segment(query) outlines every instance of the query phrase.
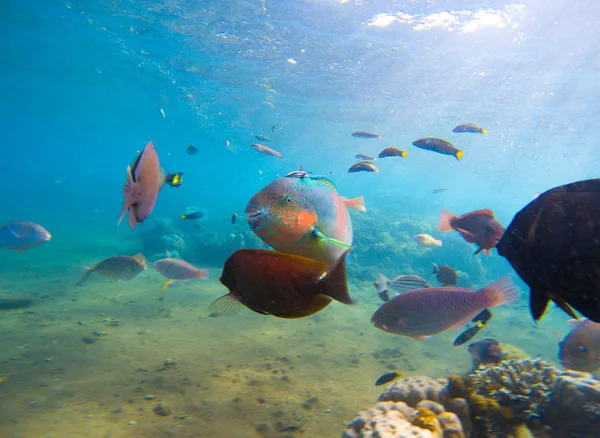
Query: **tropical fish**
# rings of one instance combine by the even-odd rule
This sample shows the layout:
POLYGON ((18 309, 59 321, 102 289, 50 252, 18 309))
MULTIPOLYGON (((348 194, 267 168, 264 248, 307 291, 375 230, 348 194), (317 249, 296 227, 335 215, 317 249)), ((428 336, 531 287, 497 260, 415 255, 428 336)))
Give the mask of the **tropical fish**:
POLYGON ((414 236, 413 235, 413 240, 420 246, 424 248, 431 248, 440 247, 442 246, 442 242, 441 240, 437 240, 431 236, 427 234, 419 234, 414 236))
POLYGON ((360 153, 355 155, 355 158, 360 160, 375 161, 376 159, 375 157, 365 154, 360 153))
POLYGON ((385 275, 380 272, 378 280, 374 284, 381 300, 385 302, 389 301, 389 296, 388 289, 393 290, 396 294, 405 292, 410 290, 421 289, 430 287, 429 283, 421 277, 416 275, 402 275, 398 276, 393 280, 388 279, 385 275))
POLYGON ((431 192, 434 194, 438 194, 444 192, 448 190, 447 188, 438 188, 440 189, 435 189, 431 192))
POLYGON ((254 150, 261 153, 265 155, 274 156, 279 158, 283 158, 283 155, 279 152, 272 149, 264 145, 256 143, 251 145, 254 150))
POLYGON ((234 224, 235 224, 237 219, 238 215, 237 213, 234 213, 231 218, 231 223, 234 224))
POLYGON ((160 190, 164 182, 165 178, 164 174, 160 166, 159 160, 152 141, 150 141, 139 154, 132 164, 133 165, 127 167, 127 179, 123 189, 124 201, 117 226, 119 226, 127 212, 129 213, 128 222, 131 229, 133 229, 147 218, 153 210, 160 190))
POLYGON ((154 262, 153 267, 167 279, 164 283, 160 293, 163 294, 169 285, 176 281, 179 281, 195 279, 199 279, 208 280, 208 271, 204 269, 200 269, 181 259, 168 257, 154 262))
POLYGON ((498 363, 505 359, 500 344, 496 340, 488 338, 469 344, 468 351, 474 358, 476 364, 489 364, 498 363))
POLYGON ((49 241, 52 237, 50 233, 42 226, 28 221, 14 221, 0 225, 0 248, 12 250, 16 252, 21 252, 38 246, 49 241))
POLYGON ((262 134, 258 134, 256 135, 255 136, 256 140, 261 141, 272 142, 272 138, 271 140, 268 136, 262 134))
POLYGON ((268 245, 277 251, 304 256, 328 264, 334 264, 352 244, 352 224, 347 208, 364 209, 364 198, 346 199, 340 197, 334 183, 325 177, 312 175, 302 178, 283 177, 272 182, 259 191, 249 202, 245 211, 250 228, 268 245))
POLYGON ((187 219, 191 220, 198 219, 202 218, 205 215, 203 211, 194 211, 189 213, 183 214, 180 215, 181 219, 187 219))
POLYGON ((487 130, 486 130, 479 126, 473 123, 464 123, 455 127, 453 130, 454 133, 478 133, 487 134, 487 130))
POLYGON ((568 322, 573 328, 559 344, 559 358, 562 366, 568 369, 587 372, 598 375, 600 375, 600 324, 586 319, 587 320, 573 320, 568 322))
POLYGON ((166 175, 165 179, 165 183, 172 187, 180 187, 183 181, 183 173, 179 172, 174 172, 176 173, 170 173, 166 175))
POLYGON ((316 313, 325 307, 334 299, 346 304, 354 304, 348 293, 346 274, 346 260, 349 250, 346 250, 331 268, 327 264, 301 256, 266 250, 237 250, 225 262, 220 282, 229 289, 229 293, 211 304, 210 309, 218 314, 226 314, 235 312, 241 304, 258 313, 283 318, 300 318, 316 313))
POLYGON ((469 328, 462 333, 457 337, 453 343, 453 346, 458 346, 462 345, 470 340, 476 336, 482 328, 486 326, 490 319, 491 319, 492 315, 489 309, 485 309, 473 318, 472 322, 476 324, 475 326, 469 328))
POLYGON ((467 242, 476 244, 480 247, 473 253, 476 255, 483 251, 490 256, 490 249, 494 248, 502 237, 505 231, 503 226, 495 219, 493 211, 489 209, 472 211, 459 217, 457 217, 445 210, 441 214, 439 222, 439 231, 444 232, 454 230, 458 231, 467 242))
POLYGON ((403 151, 395 147, 388 147, 381 151, 378 156, 380 158, 391 157, 395 157, 399 156, 405 159, 409 152, 403 151))
POLYGON ((379 134, 365 131, 357 131, 353 133, 352 132, 352 136, 356 138, 375 139, 379 139, 383 137, 379 134))
POLYGON ((396 379, 397 378, 402 376, 402 372, 398 370, 395 371, 390 373, 386 373, 379 377, 375 383, 374 385, 376 386, 380 386, 390 382, 396 379))
POLYGON ((186 149, 186 154, 189 156, 194 155, 198 153, 198 149, 194 146, 190 144, 189 144, 186 149))
POLYGON ((417 140, 412 143, 413 145, 422 149, 432 151, 441 154, 454 156, 457 160, 461 160, 464 153, 460 150, 456 148, 453 144, 446 140, 439 138, 422 138, 417 140))
POLYGON ((484 309, 509 303, 519 298, 518 292, 509 277, 505 277, 477 291, 470 289, 449 287, 412 290, 399 295, 381 306, 373 315, 371 321, 376 327, 386 332, 421 340, 449 329, 457 329, 462 327, 470 321, 484 309))
POLYGON ((368 161, 361 161, 353 165, 348 169, 348 173, 354 173, 363 171, 368 172, 379 172, 379 168, 378 168, 372 163, 368 161))
POLYGON ((530 288, 530 307, 533 318, 538 321, 544 313, 550 300, 554 302, 572 317, 576 317, 573 308, 592 321, 600 323, 600 229, 600 179, 592 179, 559 186, 543 193, 516 214, 497 246, 499 254, 507 259, 520 277, 530 288))
POLYGON ((458 275, 456 271, 452 267, 443 265, 444 266, 439 266, 433 262, 434 269, 433 274, 435 274, 439 282, 444 286, 450 286, 458 284, 458 275))
POLYGON ((146 270, 146 258, 141 254, 137 254, 133 256, 114 256, 101 261, 97 265, 92 268, 82 266, 83 273, 77 285, 83 285, 92 273, 94 273, 110 279, 121 281, 129 280, 135 277, 145 270, 146 270))
POLYGON ((304 178, 309 176, 313 173, 311 172, 307 172, 303 170, 303 168, 302 163, 299 168, 299 170, 290 172, 285 175, 285 177, 304 178))

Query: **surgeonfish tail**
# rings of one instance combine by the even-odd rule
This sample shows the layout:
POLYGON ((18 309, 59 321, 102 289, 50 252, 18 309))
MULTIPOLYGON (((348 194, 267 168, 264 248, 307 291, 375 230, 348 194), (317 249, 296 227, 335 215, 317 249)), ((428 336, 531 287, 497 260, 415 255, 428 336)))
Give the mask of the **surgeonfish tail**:
POLYGON ((481 133, 485 135, 486 134, 489 132, 485 129, 483 129, 482 128, 481 133))
POLYGON ((443 210, 440 217, 439 224, 439 231, 444 232, 450 231, 454 229, 451 224, 451 222, 455 217, 453 214, 446 210, 443 210))
POLYGON ((464 154, 464 152, 459 150, 458 150, 455 156, 459 161, 461 160, 464 154))
POLYGON ((83 265, 81 265, 81 269, 82 273, 80 279, 76 284, 78 286, 82 286, 87 280, 93 271, 94 270, 83 265))
POLYGON ((180 215, 181 220, 182 219, 186 219, 186 215, 185 214, 181 214, 183 215, 180 215))
POLYGON ((379 272, 378 273, 378 281, 375 283, 377 288, 377 293, 380 294, 384 293, 384 292, 388 291, 389 287, 388 285, 390 281, 383 273, 379 272))
POLYGON ((138 253, 133 256, 134 260, 135 259, 146 268, 147 267, 147 263, 146 258, 142 253, 138 253))
POLYGON ((406 158, 408 154, 408 152, 406 151, 402 151, 401 156, 403 157, 401 158, 406 158))
POLYGON ((331 266, 329 270, 325 273, 321 281, 322 289, 322 293, 336 300, 345 304, 355 304, 355 301, 350 297, 347 283, 346 264, 346 260, 350 251, 348 248, 339 259, 336 264, 331 266))
POLYGON ((439 272, 439 268, 437 264, 435 263, 433 263, 433 269, 434 267, 433 274, 435 274, 439 272))
POLYGON ((519 295, 518 289, 514 285, 510 277, 506 276, 479 290, 477 293, 481 298, 481 308, 488 308, 502 305, 510 303, 518 299, 519 295))
POLYGON ((220 316, 227 316, 235 314, 239 311, 242 305, 230 292, 214 301, 210 304, 208 308, 210 312, 220 316))
POLYGON ((347 208, 354 209, 359 211, 366 212, 366 208, 364 204, 364 196, 361 196, 350 199, 343 197, 342 198, 343 201, 347 208))

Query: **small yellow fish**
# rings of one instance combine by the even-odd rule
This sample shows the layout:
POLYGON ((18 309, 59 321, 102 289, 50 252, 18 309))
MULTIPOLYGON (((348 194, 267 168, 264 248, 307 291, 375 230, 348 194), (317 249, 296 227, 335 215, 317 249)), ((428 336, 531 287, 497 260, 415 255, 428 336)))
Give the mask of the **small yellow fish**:
POLYGON ((431 236, 427 234, 418 234, 413 237, 413 240, 420 246, 424 248, 431 248, 440 247, 442 246, 442 242, 441 240, 437 240, 431 236))

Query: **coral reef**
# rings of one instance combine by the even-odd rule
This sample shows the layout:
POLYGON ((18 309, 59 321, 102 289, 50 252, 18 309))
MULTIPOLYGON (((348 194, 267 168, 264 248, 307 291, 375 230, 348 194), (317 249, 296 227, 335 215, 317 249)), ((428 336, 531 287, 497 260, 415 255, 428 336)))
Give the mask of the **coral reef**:
POLYGON ((447 379, 434 379, 424 376, 403 378, 388 387, 379 397, 380 403, 373 409, 361 413, 357 419, 349 425, 344 437, 383 436, 409 436, 400 434, 400 426, 391 426, 397 417, 418 429, 415 436, 482 438, 596 438, 600 429, 600 381, 591 374, 572 371, 561 372, 549 363, 539 359, 508 359, 496 364, 481 365, 472 373, 464 376, 452 375, 447 379), (376 435, 385 426, 391 428, 384 434, 376 435), (401 412, 389 414, 389 410, 401 412))
POLYGON ((379 401, 386 401, 404 402, 414 408, 420 402, 424 400, 428 400, 440 402, 440 392, 445 388, 448 383, 448 379, 435 379, 425 376, 420 376, 416 377, 411 377, 403 378, 388 387, 379 397, 379 401))
POLYGON ((583 372, 567 371, 560 374, 557 378, 553 390, 552 398, 544 414, 544 422, 551 426, 550 436, 554 438, 589 438, 598 436, 600 428, 600 381, 591 374, 583 372))
POLYGON ((521 422, 527 422, 540 419, 543 410, 550 401, 554 385, 556 381, 556 370, 552 365, 541 360, 529 360, 507 360, 492 366, 479 368, 475 371, 473 379, 473 388, 474 396, 480 396, 494 401, 504 410, 504 416, 521 422))
POLYGON ((360 412, 353 422, 349 424, 343 434, 342 438, 376 437, 385 438, 465 438, 460 420, 455 414, 445 411, 443 406, 434 402, 425 400, 417 404, 415 408, 409 406, 403 402, 396 403, 392 402, 381 402, 367 411, 360 412))

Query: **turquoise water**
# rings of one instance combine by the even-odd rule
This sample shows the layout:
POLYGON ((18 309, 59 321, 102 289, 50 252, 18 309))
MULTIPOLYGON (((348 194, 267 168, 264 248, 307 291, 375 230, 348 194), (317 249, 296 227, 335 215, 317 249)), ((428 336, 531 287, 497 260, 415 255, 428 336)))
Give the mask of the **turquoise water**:
POLYGON ((521 290, 521 300, 499 309, 484 334, 557 364, 557 339, 569 331, 566 314, 554 309, 535 326, 528 311, 528 289, 499 255, 472 257, 474 249, 456 233, 439 234, 436 223, 443 208, 457 214, 490 207, 503 226, 540 192, 568 182, 597 177, 598 50, 600 6, 594 2, 498 1, 260 1, 72 1, 7 1, 0 5, 0 117, 3 134, 1 168, 4 184, 0 222, 28 220, 41 224, 53 234, 51 242, 23 253, 0 252, 0 286, 4 296, 31 296, 35 301, 31 309, 2 312, 0 323, 0 426, 3 436, 280 436, 274 423, 301 424, 309 436, 338 436, 355 413, 373 404, 380 391, 371 384, 389 366, 401 368, 406 375, 444 376, 469 370, 471 358, 464 348, 453 348, 454 331, 421 342, 380 332, 370 325, 370 316, 380 303, 372 284, 380 270, 390 277, 413 272, 433 282, 431 263, 450 264, 458 270, 464 285, 478 288, 509 274, 521 290), (300 166, 333 179, 343 197, 365 196, 367 213, 353 212, 354 246, 348 270, 350 293, 360 304, 350 307, 336 303, 312 317, 294 322, 244 312, 234 318, 209 318, 208 304, 227 292, 218 280, 224 260, 238 248, 266 248, 248 227, 243 214, 248 200, 268 183, 300 166), (97 277, 84 287, 76 287, 80 267, 114 255, 144 253, 152 262, 168 249, 177 249, 184 259, 210 270, 211 280, 174 286, 159 302, 160 277, 151 269, 121 287, 97 277), (133 232, 125 224, 117 228, 126 168, 149 140, 153 141, 165 171, 185 173, 181 188, 163 187, 151 217, 133 232), (388 145, 408 150, 408 158, 378 160, 379 173, 347 173, 357 153, 376 155, 388 145), (415 148, 411 141, 430 135, 448 139, 466 154, 460 160, 415 148), (256 134, 268 135, 283 159, 258 154, 250 146, 256 134), (423 249, 413 244, 412 235, 425 232, 443 240, 442 248, 423 249), (453 126, 472 121, 488 129, 488 135, 451 133, 453 126), (206 213, 197 223, 179 219, 184 210, 194 206, 206 213), (404 356, 377 360, 375 351, 400 348, 404 356), (172 407, 172 415, 163 419, 151 410, 160 401, 172 407), (349 134, 360 129, 380 133, 383 139, 358 139, 349 134), (157 373, 136 370, 154 370, 171 357, 179 365, 157 373), (107 332, 90 345, 80 340, 94 330, 107 332), (307 394, 318 397, 318 406, 302 407, 307 394), (287 382, 271 372, 282 367, 290 378, 287 382), (200 149, 196 156, 185 155, 188 143, 200 149), (121 325, 110 327, 108 317, 116 317, 121 325))

